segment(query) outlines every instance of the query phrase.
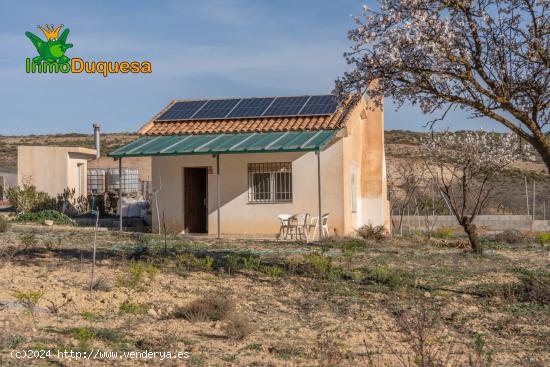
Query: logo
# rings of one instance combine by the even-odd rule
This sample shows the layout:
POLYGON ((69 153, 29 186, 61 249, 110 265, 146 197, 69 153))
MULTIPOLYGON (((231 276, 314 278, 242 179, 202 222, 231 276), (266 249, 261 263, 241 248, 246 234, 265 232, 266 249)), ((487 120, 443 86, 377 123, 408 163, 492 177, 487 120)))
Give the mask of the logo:
POLYGON ((66 41, 70 31, 68 28, 64 30, 60 37, 58 36, 60 29, 64 27, 63 23, 55 29, 53 24, 49 25, 46 24, 45 27, 37 26, 43 32, 46 37, 46 42, 31 32, 26 32, 25 34, 31 41, 35 47, 39 55, 33 58, 32 62, 39 64, 43 62, 65 64, 71 60, 64 54, 68 49, 73 47, 74 44, 66 43, 66 41))
POLYGON ((86 73, 91 74, 96 73, 101 74, 105 77, 113 73, 152 73, 152 66, 149 61, 86 61, 81 58, 74 57, 72 59, 65 55, 66 51, 74 46, 72 43, 66 43, 70 31, 67 27, 59 37, 60 30, 65 26, 62 24, 55 28, 53 24, 49 25, 47 24, 43 27, 39 25, 38 27, 46 37, 46 41, 28 31, 24 33, 30 40, 36 49, 39 55, 31 59, 26 58, 26 73, 86 73))

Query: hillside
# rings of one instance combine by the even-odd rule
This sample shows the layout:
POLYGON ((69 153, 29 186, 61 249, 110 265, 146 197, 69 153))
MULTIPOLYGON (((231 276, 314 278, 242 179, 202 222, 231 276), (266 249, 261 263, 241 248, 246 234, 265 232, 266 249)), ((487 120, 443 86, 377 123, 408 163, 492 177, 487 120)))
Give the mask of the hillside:
MULTIPOLYGON (((503 205, 507 212, 511 211, 516 214, 525 214, 525 178, 528 182, 528 189, 532 191, 532 182, 536 181, 537 201, 539 205, 540 217, 544 216, 542 203, 547 200, 550 205, 550 179, 542 162, 518 162, 499 177, 496 195, 500 204, 494 204, 494 209, 503 205)), ((84 134, 65 134, 61 135, 0 136, 0 170, 15 171, 17 163, 17 145, 47 145, 93 147, 93 136, 84 134)), ((391 130, 385 132, 386 152, 388 171, 391 174, 396 166, 405 164, 418 162, 419 157, 418 148, 422 140, 429 133, 398 130, 391 130)), ((136 135, 128 133, 115 133, 113 134, 102 134, 101 140, 102 146, 102 154, 106 154, 136 138, 136 135)))

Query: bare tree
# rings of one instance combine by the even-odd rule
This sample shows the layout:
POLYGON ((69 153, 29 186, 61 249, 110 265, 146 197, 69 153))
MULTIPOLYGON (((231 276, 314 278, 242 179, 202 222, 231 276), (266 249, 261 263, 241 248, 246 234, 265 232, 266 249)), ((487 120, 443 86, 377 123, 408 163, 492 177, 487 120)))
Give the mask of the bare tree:
POLYGON ((379 103, 381 96, 392 97, 399 107, 407 102, 419 105, 424 113, 442 112, 442 116, 430 123, 443 119, 449 110, 458 108, 470 111, 473 117, 484 116, 494 119, 531 144, 540 155, 550 172, 550 30, 550 0, 379 0, 379 9, 372 10, 365 6, 362 16, 356 18, 357 27, 349 32, 349 38, 355 44, 345 56, 354 69, 336 81, 335 93, 343 100, 356 92, 365 93, 379 103))
POLYGON ((434 134, 422 144, 423 158, 427 168, 456 218, 468 236, 473 251, 481 255, 482 249, 476 227, 473 223, 476 217, 484 208, 490 198, 492 190, 491 179, 515 160, 521 158, 521 153, 517 149, 514 138, 511 134, 502 135, 480 131, 469 131, 458 133, 453 133, 447 131, 434 134))

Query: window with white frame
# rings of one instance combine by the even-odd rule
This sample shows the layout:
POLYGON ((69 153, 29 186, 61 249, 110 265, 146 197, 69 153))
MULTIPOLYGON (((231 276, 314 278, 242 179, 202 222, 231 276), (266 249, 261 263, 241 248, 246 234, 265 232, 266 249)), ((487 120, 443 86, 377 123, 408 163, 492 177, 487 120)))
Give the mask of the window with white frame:
POLYGON ((281 163, 252 163, 248 164, 248 175, 249 197, 249 202, 256 203, 265 203, 288 202, 292 202, 292 163, 283 162, 281 163))

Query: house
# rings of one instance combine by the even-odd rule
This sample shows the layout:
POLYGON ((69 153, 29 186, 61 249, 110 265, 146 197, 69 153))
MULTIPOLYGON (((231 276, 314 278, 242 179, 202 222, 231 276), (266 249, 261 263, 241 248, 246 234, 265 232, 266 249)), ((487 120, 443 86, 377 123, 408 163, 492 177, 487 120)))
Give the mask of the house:
POLYGON ((152 157, 152 176, 156 199, 153 205, 153 227, 163 217, 168 231, 230 235, 264 236, 278 234, 280 225, 279 214, 309 213, 314 218, 329 212, 328 226, 330 234, 346 235, 353 234, 358 227, 367 224, 389 226, 389 207, 387 199, 383 111, 361 96, 340 107, 331 95, 311 96, 213 99, 207 100, 174 100, 138 131, 141 137, 109 154, 124 166, 124 160, 131 157, 152 157))
POLYGON ((66 188, 75 189, 75 194, 79 197, 87 194, 87 161, 96 157, 96 150, 87 148, 77 147, 39 146, 18 146, 17 165, 17 184, 20 186, 25 184, 35 186, 37 190, 45 192, 54 197, 63 192, 66 188))

